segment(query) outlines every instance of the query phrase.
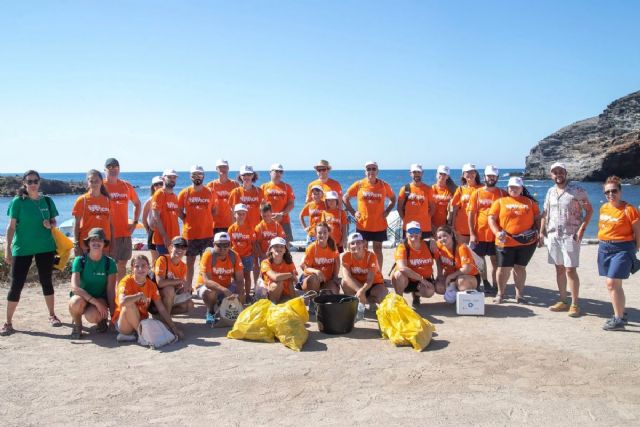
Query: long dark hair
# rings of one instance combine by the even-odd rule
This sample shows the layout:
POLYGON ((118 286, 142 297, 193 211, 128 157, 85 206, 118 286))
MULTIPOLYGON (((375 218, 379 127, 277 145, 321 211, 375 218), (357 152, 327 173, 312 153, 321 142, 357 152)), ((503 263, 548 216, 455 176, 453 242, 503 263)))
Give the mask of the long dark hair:
MULTIPOLYGON (((476 172, 475 178, 475 182, 476 186, 477 186, 481 185, 481 181, 478 173, 477 170, 473 170, 476 172)), ((463 176, 461 176, 460 181, 461 185, 467 185, 467 181, 465 177, 463 176)), ((464 173, 462 174, 464 175, 464 173)))
POLYGON ((22 180, 23 186, 18 190, 17 195, 22 198, 26 198, 28 195, 28 193, 26 185, 26 180, 29 175, 36 175, 39 180, 41 179, 41 178, 38 172, 34 170, 27 170, 23 175, 22 180))
MULTIPOLYGON (((293 262, 292 256, 286 244, 285 246, 285 252, 283 255, 283 261, 287 264, 292 264, 293 262)), ((274 261, 273 255, 271 251, 269 249, 268 258, 270 263, 273 263, 274 261)))
MULTIPOLYGON (((254 183, 258 180, 258 176, 257 172, 253 172, 252 184, 253 183, 254 183)), ((243 183, 242 176, 239 172, 237 176, 237 181, 242 185, 243 183)))
POLYGON ((109 199, 110 199, 110 196, 104 184, 104 180, 102 175, 101 172, 95 169, 92 169, 87 172, 86 178, 87 176, 87 179, 93 176, 95 176, 99 177, 101 181, 100 192, 101 194, 109 199))
POLYGON ((441 231, 445 232, 451 236, 453 244, 453 251, 455 255, 456 249, 457 251, 458 243, 455 234, 451 226, 447 225, 443 225, 437 228, 436 234, 441 231))
POLYGON ((526 197, 537 203, 537 201, 529 191, 526 187, 523 186, 522 189, 522 196, 526 197))
POLYGON ((447 175, 446 186, 452 195, 454 194, 457 189, 457 186, 453 180, 450 176, 448 176, 447 175))
POLYGON ((332 229, 330 225, 326 222, 322 221, 318 223, 315 225, 316 229, 319 227, 324 227, 328 230, 329 234, 328 241, 327 239, 327 244, 332 251, 336 251, 336 244, 334 240, 331 236, 330 234, 332 229))

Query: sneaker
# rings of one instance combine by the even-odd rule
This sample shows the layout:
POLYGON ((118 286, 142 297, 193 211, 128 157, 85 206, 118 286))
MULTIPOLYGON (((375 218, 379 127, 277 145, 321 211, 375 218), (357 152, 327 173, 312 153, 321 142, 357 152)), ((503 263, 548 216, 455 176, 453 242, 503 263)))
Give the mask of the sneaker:
POLYGON ((625 330, 625 325, 623 320, 615 317, 612 317, 612 318, 606 321, 602 328, 604 330, 610 331, 621 330, 625 330))
POLYGON ((576 304, 571 304, 571 305, 568 311, 568 316, 574 318, 576 318, 580 316, 580 309, 578 305, 576 304))
POLYGON ((215 314, 208 311, 207 311, 205 319, 206 323, 207 324, 211 325, 215 323, 216 319, 215 318, 215 314))
POLYGON ((549 307, 549 310, 553 312, 557 312, 566 311, 570 309, 570 305, 562 301, 559 301, 549 307))
POLYGON ((186 293, 177 294, 174 299, 173 305, 175 306, 176 305, 181 304, 191 299, 192 298, 192 294, 188 293, 184 292, 186 293))
POLYGON ((628 314, 629 313, 625 312, 623 314, 622 320, 626 326, 628 323, 628 314))
POLYGON ((412 305, 415 307, 419 307, 421 303, 420 296, 418 293, 414 292, 412 295, 412 305))
POLYGON ((137 341, 137 338, 134 333, 129 335, 121 333, 118 333, 118 334, 116 338, 117 342, 132 342, 137 341))

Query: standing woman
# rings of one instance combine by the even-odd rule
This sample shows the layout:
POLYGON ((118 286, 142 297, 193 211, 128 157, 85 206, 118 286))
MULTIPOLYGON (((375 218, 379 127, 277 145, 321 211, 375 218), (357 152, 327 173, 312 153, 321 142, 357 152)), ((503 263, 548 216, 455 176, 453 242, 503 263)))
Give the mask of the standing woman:
POLYGON ((87 193, 77 198, 72 210, 72 214, 75 218, 74 235, 75 255, 83 255, 87 253, 89 249, 85 244, 89 231, 94 228, 103 228, 106 240, 111 240, 112 231, 112 224, 110 216, 110 200, 109 195, 103 183, 103 178, 101 173, 94 169, 90 169, 87 174, 87 181, 89 189, 87 193))
POLYGON ((38 275, 49 312, 49 323, 57 328, 61 323, 54 311, 54 291, 52 281, 52 273, 56 246, 50 230, 56 223, 55 217, 59 214, 54 203, 49 197, 40 195, 39 190, 40 177, 37 171, 29 170, 23 176, 23 187, 9 205, 8 212, 10 219, 6 232, 5 257, 6 262, 11 265, 11 283, 7 298, 6 321, 0 331, 0 335, 5 336, 13 333, 12 319, 18 304, 23 287, 34 256, 38 271, 38 275))
POLYGON ((159 254, 156 249, 156 246, 153 242, 153 228, 151 210, 153 196, 156 190, 160 189, 163 185, 163 181, 161 176, 156 176, 152 178, 150 190, 150 196, 144 204, 142 214, 142 221, 148 236, 147 241, 147 245, 152 257, 152 263, 154 266, 159 254))
POLYGON ((449 205, 457 188, 450 176, 450 167, 441 164, 437 169, 436 182, 432 187, 434 201, 436 206, 431 221, 432 229, 435 230, 439 227, 448 223, 447 219, 449 211, 449 205))
POLYGON ((625 296, 621 281, 628 279, 636 257, 636 253, 640 247, 640 216, 637 209, 632 205, 622 200, 622 194, 621 180, 616 176, 609 176, 604 184, 604 193, 608 201, 601 206, 598 227, 598 239, 600 240, 598 248, 598 265, 599 275, 606 277, 606 285, 611 299, 614 312, 614 316, 603 324, 603 330, 624 330, 626 321, 624 318, 625 296))
POLYGON ((238 177, 239 187, 231 190, 228 201, 230 209, 234 207, 238 204, 244 204, 248 209, 246 221, 252 230, 261 222, 260 205, 263 199, 263 193, 261 189, 253 184, 259 179, 257 174, 254 170, 252 166, 246 165, 240 169, 238 177))
POLYGON ((456 234, 457 240, 465 244, 469 244, 470 238, 470 233, 467 209, 471 195, 477 189, 481 187, 480 178, 475 165, 468 163, 462 166, 461 185, 457 188, 451 201, 452 213, 452 225, 456 234))

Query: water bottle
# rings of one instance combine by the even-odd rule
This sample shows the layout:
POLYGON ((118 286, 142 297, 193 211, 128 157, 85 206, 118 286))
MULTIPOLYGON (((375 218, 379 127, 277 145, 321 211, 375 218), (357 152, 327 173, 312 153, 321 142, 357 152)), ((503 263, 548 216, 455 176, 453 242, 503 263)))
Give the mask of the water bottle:
POLYGON ((354 320, 359 321, 364 319, 365 309, 365 304, 364 304, 360 302, 358 304, 356 318, 356 319, 354 320))

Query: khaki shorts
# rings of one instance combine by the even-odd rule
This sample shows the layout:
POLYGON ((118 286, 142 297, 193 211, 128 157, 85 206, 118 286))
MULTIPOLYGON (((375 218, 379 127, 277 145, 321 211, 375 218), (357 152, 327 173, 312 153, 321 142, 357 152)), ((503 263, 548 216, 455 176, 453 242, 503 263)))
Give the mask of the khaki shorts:
POLYGON ((573 235, 565 235, 561 237, 555 234, 550 234, 547 236, 548 262, 551 264, 572 268, 577 268, 579 265, 580 243, 575 240, 573 235))
POLYGON ((131 258, 132 254, 132 241, 131 237, 122 237, 116 238, 109 243, 114 246, 115 249, 113 258, 117 261, 127 261, 131 258))

